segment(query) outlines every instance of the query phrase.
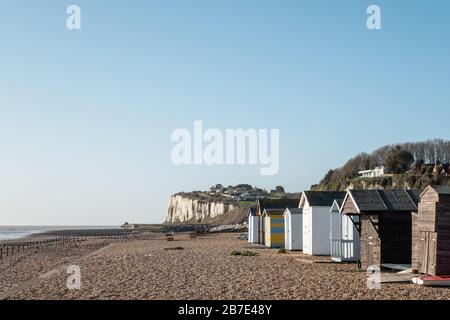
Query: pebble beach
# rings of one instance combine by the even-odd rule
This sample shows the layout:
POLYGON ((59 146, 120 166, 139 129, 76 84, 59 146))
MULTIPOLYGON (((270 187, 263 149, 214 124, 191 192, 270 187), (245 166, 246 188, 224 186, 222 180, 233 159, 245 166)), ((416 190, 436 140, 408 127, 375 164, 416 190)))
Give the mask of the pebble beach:
POLYGON ((358 270, 356 263, 334 263, 325 257, 310 257, 298 252, 283 253, 257 245, 252 245, 238 238, 237 233, 211 234, 192 239, 186 234, 175 234, 175 241, 167 241, 163 234, 153 234, 144 238, 137 236, 127 240, 103 239, 89 239, 84 241, 27 250, 0 260, 0 299, 27 299, 64 300, 68 299, 173 300, 208 300, 212 299, 237 300, 317 300, 379 299, 386 300, 431 299, 429 300, 450 299, 450 289, 422 287, 407 283, 396 283, 382 284, 380 289, 368 289, 366 283, 366 273, 358 270), (81 289, 69 290, 67 286, 67 266, 78 265, 81 272, 81 289), (229 255, 233 251, 252 251, 256 256, 229 255))

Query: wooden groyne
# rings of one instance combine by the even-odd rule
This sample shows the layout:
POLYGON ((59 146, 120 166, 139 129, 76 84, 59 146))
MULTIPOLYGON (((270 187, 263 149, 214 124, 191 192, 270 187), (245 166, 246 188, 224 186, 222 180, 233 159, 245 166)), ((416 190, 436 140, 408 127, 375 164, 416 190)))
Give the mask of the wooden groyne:
POLYGON ((123 230, 111 231, 103 230, 99 233, 92 230, 85 231, 83 230, 75 230, 71 231, 59 231, 41 234, 40 237, 49 237, 44 239, 28 240, 13 242, 5 242, 0 245, 0 262, 7 257, 15 255, 32 249, 37 250, 48 246, 57 245, 66 245, 77 242, 85 241, 91 239, 101 239, 126 240, 137 233, 132 231, 121 231, 123 230), (67 235, 57 235, 57 234, 65 233, 67 235))

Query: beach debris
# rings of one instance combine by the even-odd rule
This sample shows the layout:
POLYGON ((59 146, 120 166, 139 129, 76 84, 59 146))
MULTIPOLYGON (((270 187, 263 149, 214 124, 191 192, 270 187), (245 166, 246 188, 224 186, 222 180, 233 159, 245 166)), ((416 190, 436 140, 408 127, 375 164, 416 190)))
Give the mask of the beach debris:
POLYGON ((167 241, 174 241, 174 234, 173 232, 171 233, 166 233, 165 236, 167 241))
POLYGON ((193 232, 191 233, 189 233, 190 240, 191 239, 196 239, 197 237, 197 233, 193 232))
POLYGON ((163 249, 166 251, 172 251, 185 250, 183 249, 185 248, 181 247, 177 246, 179 247, 171 247, 163 249))
POLYGON ((426 286, 427 286, 450 287, 450 276, 424 276, 420 277, 414 277, 412 278, 412 282, 417 285, 426 286))
POLYGON ((241 251, 234 250, 230 252, 230 256, 257 256, 260 254, 255 252, 249 251, 245 251, 241 252, 241 251))

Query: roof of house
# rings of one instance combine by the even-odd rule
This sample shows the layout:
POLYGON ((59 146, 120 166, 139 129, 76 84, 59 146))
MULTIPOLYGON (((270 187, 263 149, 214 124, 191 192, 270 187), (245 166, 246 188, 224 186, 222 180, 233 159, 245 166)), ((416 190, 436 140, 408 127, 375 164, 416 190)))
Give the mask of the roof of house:
POLYGON ((286 208, 285 213, 286 215, 289 211, 290 214, 302 214, 302 209, 301 209, 297 207, 293 208, 286 208))
POLYGON ((350 196, 356 207, 358 208, 359 212, 392 212, 413 211, 417 210, 419 199, 419 194, 418 190, 405 190, 402 189, 398 190, 349 190, 346 199, 350 196))
POLYGON ((305 191, 303 194, 304 196, 307 200, 309 205, 312 206, 320 206, 331 207, 333 204, 334 200, 338 199, 342 200, 345 198, 346 192, 344 191, 305 191))
POLYGON ((281 209, 285 210, 286 208, 297 207, 298 207, 299 203, 299 199, 261 199, 257 201, 257 210, 259 209, 261 215, 265 208, 272 209, 281 209))

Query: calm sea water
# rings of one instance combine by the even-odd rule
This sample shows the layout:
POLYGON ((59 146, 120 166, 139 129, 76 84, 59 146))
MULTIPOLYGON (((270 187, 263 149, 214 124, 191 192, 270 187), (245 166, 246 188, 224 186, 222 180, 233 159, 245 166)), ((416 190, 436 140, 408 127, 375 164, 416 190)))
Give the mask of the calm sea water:
POLYGON ((0 240, 8 240, 19 239, 30 235, 35 234, 56 230, 69 230, 100 229, 107 229, 118 228, 118 226, 0 226, 0 240))

